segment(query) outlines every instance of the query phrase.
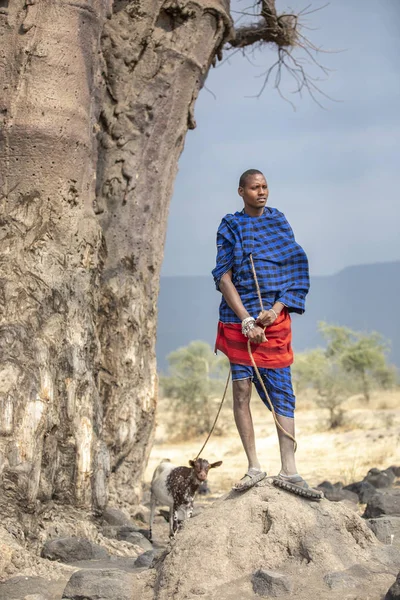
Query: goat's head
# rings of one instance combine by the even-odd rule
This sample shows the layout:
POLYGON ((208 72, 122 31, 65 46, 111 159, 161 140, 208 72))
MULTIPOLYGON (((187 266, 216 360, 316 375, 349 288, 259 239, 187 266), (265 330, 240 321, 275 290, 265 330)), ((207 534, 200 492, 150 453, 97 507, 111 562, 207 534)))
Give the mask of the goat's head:
POLYGON ((189 461, 189 465, 193 468, 193 473, 197 480, 201 482, 205 481, 207 479, 208 471, 212 468, 218 467, 222 464, 222 460, 211 464, 205 459, 197 458, 197 459, 189 461))

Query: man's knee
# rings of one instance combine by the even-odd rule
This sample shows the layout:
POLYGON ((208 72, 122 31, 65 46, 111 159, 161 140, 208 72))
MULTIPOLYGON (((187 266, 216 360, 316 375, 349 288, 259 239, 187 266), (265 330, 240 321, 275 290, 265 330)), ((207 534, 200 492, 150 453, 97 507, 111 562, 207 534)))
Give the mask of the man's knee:
POLYGON ((251 393, 251 379, 246 379, 233 381, 233 399, 235 407, 241 408, 248 405, 250 401, 251 393))

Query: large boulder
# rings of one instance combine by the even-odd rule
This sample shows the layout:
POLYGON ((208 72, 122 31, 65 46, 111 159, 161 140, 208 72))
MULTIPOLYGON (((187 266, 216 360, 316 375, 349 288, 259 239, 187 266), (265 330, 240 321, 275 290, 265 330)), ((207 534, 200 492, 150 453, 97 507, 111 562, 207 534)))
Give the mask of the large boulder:
POLYGON ((108 553, 105 549, 85 538, 71 537, 65 537, 46 541, 41 553, 42 557, 51 560, 60 561, 64 563, 70 563, 84 560, 103 559, 108 557, 108 553))
POLYGON ((292 597, 301 600, 313 598, 339 600, 340 590, 335 597, 333 586, 351 584, 357 597, 368 597, 372 600, 380 600, 393 580, 390 571, 400 560, 400 551, 393 547, 382 546, 360 516, 340 503, 326 501, 312 502, 276 488, 266 479, 261 484, 242 494, 232 492, 206 508, 197 518, 188 520, 171 545, 163 562, 156 564, 157 575, 156 600, 194 600, 197 595, 204 600, 223 600, 254 597, 253 582, 255 573, 261 569, 285 575, 293 584, 292 597), (359 565, 359 569, 348 571, 350 565, 359 565), (342 576, 332 574, 341 571, 342 576))

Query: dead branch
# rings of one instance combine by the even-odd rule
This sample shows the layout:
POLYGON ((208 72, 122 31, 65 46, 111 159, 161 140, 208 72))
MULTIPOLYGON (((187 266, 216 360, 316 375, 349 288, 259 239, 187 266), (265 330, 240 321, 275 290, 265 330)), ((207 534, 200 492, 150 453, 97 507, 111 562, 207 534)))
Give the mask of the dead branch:
POLYGON ((275 44, 278 48, 278 59, 261 75, 263 81, 260 91, 256 96, 260 96, 270 80, 274 79, 274 86, 282 97, 293 105, 283 94, 280 86, 284 71, 295 81, 295 87, 292 92, 300 94, 307 92, 318 105, 322 106, 318 100, 318 96, 321 95, 332 100, 320 88, 318 84, 320 78, 311 76, 307 71, 307 66, 311 66, 320 70, 321 74, 327 76, 330 71, 317 60, 318 53, 323 51, 316 46, 300 31, 307 28, 301 21, 306 16, 326 7, 326 5, 309 10, 311 5, 307 6, 297 14, 285 13, 278 15, 275 4, 275 0, 258 0, 253 7, 254 15, 248 12, 238 12, 243 16, 251 16, 257 20, 252 23, 236 27, 234 31, 234 39, 229 41, 228 49, 234 49, 233 55, 239 51, 246 55, 249 50, 267 44, 275 44))
POLYGON ((286 14, 278 15, 275 6, 275 0, 261 0, 259 18, 255 23, 248 25, 244 25, 236 29, 234 39, 230 41, 231 48, 243 48, 258 42, 269 43, 274 43, 280 47, 288 47, 296 45, 297 41, 297 15, 291 14, 286 14))

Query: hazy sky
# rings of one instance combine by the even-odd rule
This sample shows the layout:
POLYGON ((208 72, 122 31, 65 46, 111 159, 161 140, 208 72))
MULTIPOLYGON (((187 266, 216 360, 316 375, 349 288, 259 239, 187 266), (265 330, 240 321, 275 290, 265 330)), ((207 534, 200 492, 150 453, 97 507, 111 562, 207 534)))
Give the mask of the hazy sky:
MULTIPOLYGON (((316 44, 334 52, 319 55, 318 60, 333 71, 318 85, 336 101, 320 98, 326 110, 321 109, 306 95, 301 98, 290 93, 295 84, 286 79, 282 88, 296 105, 296 112, 269 84, 260 98, 248 97, 259 93, 263 78, 258 77, 277 59, 273 48, 259 50, 251 59, 255 67, 239 54, 209 74, 206 85, 216 97, 203 88, 196 105, 197 130, 188 132, 171 205, 163 270, 164 275, 207 275, 214 266, 216 230, 224 214, 240 209, 242 205, 237 193, 237 180, 242 171, 255 167, 265 172, 270 188, 269 204, 283 211, 294 229, 296 238, 308 252, 312 274, 331 274, 349 265, 400 259, 400 212, 399 199, 400 175, 400 0, 332 0, 327 7, 306 17, 306 24, 317 29, 303 32, 316 44)), ((277 8, 282 11, 290 7, 297 12, 307 6, 309 0, 277 0, 277 8)), ((250 0, 241 0, 239 7, 247 8, 250 0)), ((312 8, 324 5, 322 1, 313 3, 312 8)))

